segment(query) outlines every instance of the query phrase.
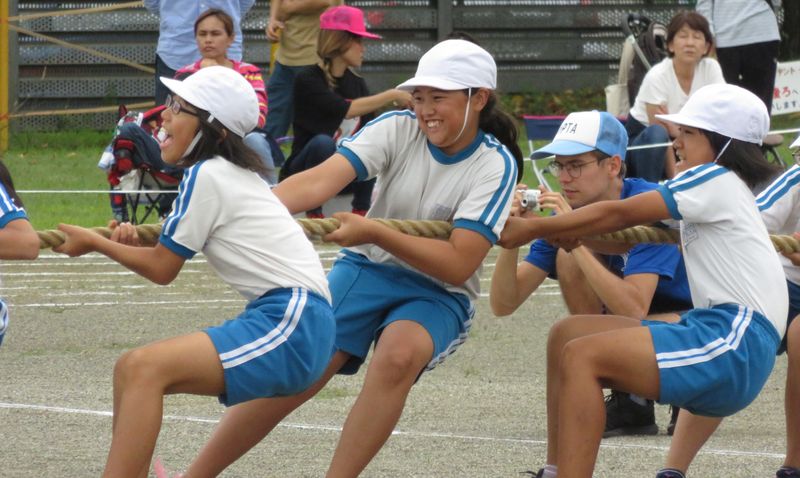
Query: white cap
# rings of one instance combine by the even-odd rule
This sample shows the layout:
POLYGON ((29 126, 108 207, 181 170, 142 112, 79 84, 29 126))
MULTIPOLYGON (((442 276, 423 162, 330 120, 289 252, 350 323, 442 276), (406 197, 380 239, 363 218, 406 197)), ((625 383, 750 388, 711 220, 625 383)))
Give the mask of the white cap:
POLYGON ((470 88, 481 88, 496 89, 497 81, 497 68, 494 60, 488 52, 476 44, 465 40, 457 39, 449 39, 435 45, 420 58, 415 76, 396 87, 400 89, 412 91, 415 87, 424 86, 446 91, 459 90, 470 88))
POLYGON ((768 132, 770 123, 769 114, 763 101, 748 90, 734 85, 726 84, 711 84, 703 87, 694 92, 678 113, 674 114, 657 114, 656 118, 673 123, 715 132, 724 136, 760 145, 768 132))
POLYGON ((624 161, 628 140, 628 136, 624 126, 611 113, 595 111, 577 112, 569 114, 561 124, 556 135, 551 143, 533 152, 532 159, 541 159, 551 155, 568 156, 573 156, 596 150, 600 151, 610 156, 619 155, 624 161))
POLYGON ((238 136, 243 137, 257 126, 259 114, 258 100, 255 91, 250 83, 239 73, 232 69, 221 66, 213 66, 203 68, 182 81, 163 77, 159 79, 175 94, 179 96, 191 105, 210 114, 208 123, 216 119, 227 129, 238 136))
POLYGON ((790 146, 790 148, 800 148, 800 134, 790 146))

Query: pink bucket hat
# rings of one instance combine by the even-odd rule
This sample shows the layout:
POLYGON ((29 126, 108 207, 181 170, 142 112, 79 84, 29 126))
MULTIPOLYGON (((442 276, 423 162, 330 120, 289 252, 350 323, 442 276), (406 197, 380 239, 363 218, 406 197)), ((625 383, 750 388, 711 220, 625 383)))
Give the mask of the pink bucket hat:
POLYGON ((329 8, 320 16, 320 29, 325 30, 338 30, 345 31, 358 36, 373 39, 380 39, 381 36, 367 32, 365 25, 364 15, 363 11, 357 8, 349 6, 342 5, 329 8))

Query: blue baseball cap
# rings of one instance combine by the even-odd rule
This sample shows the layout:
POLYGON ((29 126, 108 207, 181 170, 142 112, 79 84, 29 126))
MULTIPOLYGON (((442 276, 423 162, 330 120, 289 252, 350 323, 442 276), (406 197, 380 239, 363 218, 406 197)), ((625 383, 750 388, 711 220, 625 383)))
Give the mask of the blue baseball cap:
POLYGON ((593 110, 593 111, 570 113, 562 122, 556 135, 551 143, 535 151, 532 155, 532 159, 541 159, 552 155, 567 156, 577 155, 596 150, 611 156, 618 155, 624 161, 628 142, 628 136, 622 123, 609 113, 593 110))

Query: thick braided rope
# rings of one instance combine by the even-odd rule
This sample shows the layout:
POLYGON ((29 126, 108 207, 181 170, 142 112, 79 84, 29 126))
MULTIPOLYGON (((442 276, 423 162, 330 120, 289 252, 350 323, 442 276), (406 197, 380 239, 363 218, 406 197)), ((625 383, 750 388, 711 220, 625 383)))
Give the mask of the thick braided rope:
MULTIPOLYGON (((647 243, 675 244, 679 242, 679 234, 677 230, 642 226, 637 226, 614 232, 590 237, 595 240, 632 244, 647 243)), ((444 239, 448 238, 453 227, 450 223, 443 221, 404 220, 388 219, 371 219, 388 227, 413 236, 444 239)), ((334 218, 316 219, 303 219, 297 219, 298 224, 302 227, 307 236, 322 236, 336 230, 340 224, 339 220, 334 218)), ((135 226, 141 242, 146 245, 152 245, 157 242, 161 231, 161 224, 144 224, 135 226)), ((792 236, 784 235, 771 235, 771 239, 778 252, 800 252, 800 242, 792 236)), ((40 249, 55 247, 63 243, 65 239, 63 232, 56 230, 36 231, 40 239, 40 249)), ((107 238, 111 236, 111 229, 104 227, 95 227, 90 229, 107 238)))

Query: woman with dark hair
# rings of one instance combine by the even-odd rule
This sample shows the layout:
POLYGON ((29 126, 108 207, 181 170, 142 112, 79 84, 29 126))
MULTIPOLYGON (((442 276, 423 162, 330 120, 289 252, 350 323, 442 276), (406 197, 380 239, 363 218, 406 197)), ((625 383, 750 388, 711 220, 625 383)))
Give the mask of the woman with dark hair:
MULTIPOLYGON (((317 43, 318 65, 306 67, 296 76, 294 84, 294 110, 292 151, 281 171, 281 179, 316 166, 336 152, 337 142, 358 132, 364 125, 375 117, 374 112, 387 104, 403 107, 410 105, 411 95, 407 92, 392 88, 370 97, 365 80, 352 70, 362 65, 364 50, 363 39, 379 39, 378 35, 366 32, 362 10, 349 6, 338 6, 327 9, 320 17, 320 30, 317 43)), ((374 180, 362 182, 355 181, 347 186, 346 190, 353 193, 352 211, 364 215, 370 206, 374 180)), ((308 218, 323 218, 321 207, 305 212, 308 218)))
MULTIPOLYGON (((17 259, 30 260, 34 259, 38 256, 40 240, 29 222, 22 202, 15 190, 11 176, 5 164, 0 160, 0 259, 7 260, 17 259)), ((8 326, 8 307, 0 297, 0 343, 1 345, 8 326)))
MULTIPOLYGON (((658 119, 656 115, 679 111, 693 93, 700 88, 709 84, 724 83, 721 69, 717 61, 707 56, 713 45, 713 39, 707 20, 701 15, 692 11, 681 11, 674 16, 667 27, 667 44, 668 56, 647 72, 629 114, 626 124, 630 146, 644 146, 654 144, 668 143, 677 136, 677 127, 658 119)), ((675 159, 673 149, 666 146, 629 151, 626 161, 628 177, 640 177, 653 183, 673 177, 675 173, 675 159)))
POLYGON ((233 69, 210 65, 183 81, 160 78, 172 93, 162 114, 166 137, 160 145, 164 162, 186 169, 173 210, 164 223, 157 246, 139 248, 131 225, 120 225, 110 240, 78 226, 59 225, 66 235, 65 244, 53 249, 76 257, 96 250, 155 283, 168 284, 176 277, 187 259, 202 251, 217 274, 249 301, 244 311, 234 319, 198 332, 149 344, 125 353, 115 365, 113 435, 104 477, 146 476, 160 429, 164 394, 186 393, 217 396, 227 407, 257 398, 298 394, 318 380, 332 356, 335 325, 330 304, 330 295, 319 258, 302 231, 259 174, 264 172, 263 164, 241 140, 258 120, 258 100, 250 84, 233 69))
MULTIPOLYGON (((602 386, 610 387, 681 408, 709 422, 742 410, 756 398, 774 366, 776 352, 787 327, 788 295, 782 267, 749 187, 771 173, 772 169, 758 148, 769 128, 769 117, 765 106, 757 96, 737 86, 722 84, 700 88, 677 114, 657 115, 662 120, 677 126, 677 175, 656 190, 618 201, 602 201, 554 217, 526 219, 509 218, 500 245, 514 247, 537 237, 578 238, 666 220, 680 221, 681 241, 694 308, 681 315, 677 322, 650 321, 611 315, 576 315, 557 322, 550 331, 547 348, 547 379, 548 413, 557 417, 548 430, 548 455, 556 458, 543 469, 540 477, 591 477, 605 424, 602 386), (753 155, 739 154, 750 149, 753 155)), ((672 442, 685 448, 688 441, 700 447, 707 435, 685 425, 689 414, 680 412, 672 442)), ((681 478, 686 469, 676 469, 670 457, 656 478, 681 478)))

